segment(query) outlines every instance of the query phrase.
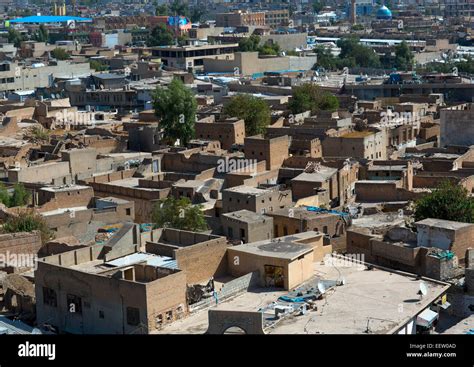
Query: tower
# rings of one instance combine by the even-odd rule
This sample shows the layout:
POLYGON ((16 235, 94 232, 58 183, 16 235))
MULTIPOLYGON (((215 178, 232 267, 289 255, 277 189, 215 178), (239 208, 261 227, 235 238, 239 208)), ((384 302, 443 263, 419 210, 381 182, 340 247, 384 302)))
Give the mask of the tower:
POLYGON ((351 0, 351 24, 354 25, 356 24, 356 0, 351 0))

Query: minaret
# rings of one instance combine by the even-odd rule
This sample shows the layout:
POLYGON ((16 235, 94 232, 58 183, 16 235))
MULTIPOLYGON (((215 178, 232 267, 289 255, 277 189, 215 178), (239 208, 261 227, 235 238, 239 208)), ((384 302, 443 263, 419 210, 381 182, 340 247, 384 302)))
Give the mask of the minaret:
POLYGON ((356 0, 351 0, 351 24, 354 25, 356 24, 356 0))

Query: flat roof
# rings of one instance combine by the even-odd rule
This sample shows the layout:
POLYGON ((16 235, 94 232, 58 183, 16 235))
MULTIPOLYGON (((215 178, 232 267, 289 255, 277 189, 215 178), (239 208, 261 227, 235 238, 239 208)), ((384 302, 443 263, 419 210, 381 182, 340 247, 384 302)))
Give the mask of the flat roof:
POLYGON ((427 279, 422 280, 428 290, 427 295, 422 298, 418 295, 421 281, 417 281, 416 276, 411 274, 381 269, 376 267, 371 270, 354 266, 336 267, 315 263, 316 279, 311 281, 317 285, 317 278, 336 280, 344 278, 345 284, 334 288, 326 293, 323 299, 316 301, 317 311, 310 311, 301 316, 291 316, 276 324, 274 328, 267 330, 271 334, 291 334, 295 333, 318 334, 380 334, 393 333, 415 316, 430 306, 430 304, 447 291, 450 285, 442 282, 438 282, 427 279))
POLYGON ((261 222, 266 220, 270 218, 268 216, 257 213, 245 209, 237 211, 228 213, 226 213, 222 214, 222 216, 234 219, 238 221, 245 222, 261 222))
POLYGON ((407 166, 405 165, 392 165, 386 164, 388 165, 374 165, 368 168, 368 171, 402 171, 407 169, 407 166))
POLYGON ((313 251, 313 247, 307 244, 301 243, 299 241, 315 237, 320 237, 321 235, 319 232, 311 231, 278 238, 271 240, 266 240, 234 246, 228 249, 231 250, 253 254, 259 256, 270 257, 291 260, 295 259, 303 255, 313 251))
POLYGON ((371 135, 375 134, 374 132, 370 131, 352 131, 354 132, 350 132, 341 136, 343 138, 364 138, 371 135))
POLYGON ((62 186, 57 186, 43 187, 39 189, 43 191, 54 192, 64 192, 76 190, 84 190, 92 188, 90 187, 92 186, 78 185, 66 185, 62 186))
POLYGON ((321 167, 319 171, 312 172, 310 173, 304 172, 293 178, 291 181, 307 181, 318 182, 325 181, 332 177, 333 175, 337 173, 338 170, 335 168, 321 167))
POLYGON ((78 207, 74 207, 60 208, 44 212, 41 213, 42 216, 49 216, 66 213, 68 212, 73 213, 71 212, 85 211, 89 209, 85 206, 80 206, 78 207))
POLYGON ((239 193, 243 194, 256 195, 256 196, 265 194, 271 191, 272 190, 265 189, 261 189, 249 186, 241 185, 225 189, 224 191, 231 192, 239 193))
POLYGON ((290 217, 290 213, 292 213, 292 217, 296 219, 310 219, 328 217, 333 217, 338 215, 334 213, 322 212, 317 212, 309 210, 303 206, 298 207, 294 207, 290 208, 286 207, 285 208, 276 210, 267 214, 270 216, 279 216, 290 217), (292 210, 292 212, 289 211, 292 210))
MULTIPOLYGON (((421 281, 414 275, 396 271, 391 271, 376 267, 372 270, 367 270, 366 265, 354 266, 354 264, 332 266, 314 262, 314 277, 297 289, 316 287, 319 281, 333 281, 344 278, 345 285, 335 287, 327 291, 322 299, 315 301, 317 311, 308 311, 303 315, 285 317, 264 331, 270 334, 373 334, 395 333, 402 326, 424 310, 439 297, 447 291, 449 284, 423 278, 428 292, 422 299, 418 294, 421 281)), ((276 304, 284 304, 278 298, 291 292, 271 288, 257 287, 227 301, 220 302, 212 308, 218 310, 259 312, 266 311, 263 315, 265 322, 275 318, 271 308, 276 304)), ((208 330, 208 311, 204 310, 195 313, 186 318, 167 325, 153 333, 172 334, 202 334, 208 330)))
POLYGON ((474 226, 474 224, 462 222, 452 221, 440 219, 432 218, 427 218, 414 223, 417 225, 422 225, 447 229, 454 230, 472 226, 474 226))

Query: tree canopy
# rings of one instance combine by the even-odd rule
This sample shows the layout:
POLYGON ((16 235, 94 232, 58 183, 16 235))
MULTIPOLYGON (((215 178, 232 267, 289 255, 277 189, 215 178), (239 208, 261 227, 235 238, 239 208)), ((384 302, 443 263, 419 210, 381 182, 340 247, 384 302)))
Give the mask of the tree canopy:
POLYGON ((339 107, 339 102, 337 98, 330 93, 325 91, 322 91, 320 87, 314 84, 307 83, 293 88, 292 98, 288 106, 293 114, 298 114, 310 110, 312 114, 315 114, 322 110, 333 111, 337 110, 339 107))
POLYGON ((25 40, 25 39, 22 34, 18 31, 12 28, 9 28, 7 38, 8 39, 8 43, 10 43, 14 44, 15 47, 20 47, 21 42, 25 40))
POLYGON ((251 136, 265 133, 266 127, 271 123, 271 112, 269 106, 263 99, 253 96, 245 94, 239 94, 239 95, 232 97, 230 101, 224 106, 223 113, 230 117, 237 117, 245 121, 245 126, 246 136, 251 136))
POLYGON ((36 230, 40 231, 42 242, 43 244, 54 237, 54 235, 48 227, 42 216, 31 211, 25 211, 27 212, 22 212, 17 216, 13 216, 7 219, 2 228, 2 232, 5 233, 30 232, 36 230))
POLYGON ((422 220, 428 218, 434 218, 455 221, 470 223, 474 223, 474 198, 470 197, 468 191, 462 186, 445 181, 429 194, 421 198, 415 202, 415 208, 414 217, 416 221, 422 220))
POLYGON ((364 67, 377 68, 381 66, 380 60, 378 56, 372 48, 363 45, 359 43, 359 39, 355 37, 345 37, 347 38, 342 38, 337 41, 337 46, 341 48, 341 51, 339 57, 341 59, 343 66, 352 67, 364 67))
POLYGON ((409 70, 413 67, 414 57, 413 53, 411 52, 406 41, 402 41, 399 45, 395 46, 395 56, 394 67, 398 69, 399 70, 409 70))
POLYGON ((261 39, 259 36, 255 35, 251 35, 250 37, 246 37, 241 39, 239 42, 239 51, 242 52, 256 52, 259 50, 259 46, 261 39))
POLYGON ((162 200, 161 200, 154 206, 152 214, 152 220, 156 227, 165 227, 191 231, 205 231, 208 227, 202 210, 202 206, 198 205, 192 205, 190 200, 186 197, 182 197, 178 199, 171 196, 162 200))
POLYGON ((345 67, 361 67, 378 68, 382 66, 381 61, 379 57, 374 50, 359 43, 359 39, 355 37, 345 37, 347 38, 342 38, 337 42, 337 46, 341 48, 341 52, 337 57, 332 54, 330 49, 328 49, 318 44, 314 49, 314 50, 317 55, 317 63, 316 65, 328 70, 341 69, 345 67))
POLYGON ((194 138, 194 127, 196 119, 197 103, 192 91, 188 88, 178 79, 173 79, 167 88, 158 86, 153 95, 153 104, 156 116, 160 119, 159 126, 164 130, 164 137, 168 143, 173 144, 179 139, 181 145, 186 145, 190 139, 194 138))
POLYGON ((44 25, 42 23, 39 27, 39 29, 34 33, 33 37, 35 41, 40 42, 48 42, 49 36, 48 31, 44 25))
POLYGON ((65 49, 59 47, 54 49, 51 52, 51 56, 56 59, 59 60, 66 60, 70 58, 70 56, 65 49))
POLYGON ((167 28, 165 24, 158 24, 152 31, 147 41, 147 46, 151 47, 160 46, 166 46, 174 44, 174 40, 175 38, 173 32, 167 28))
POLYGON ((259 52, 260 55, 277 55, 280 53, 281 49, 280 45, 275 42, 266 41, 263 45, 260 45, 261 41, 260 37, 256 35, 252 35, 249 37, 245 37, 239 41, 239 52, 259 52))
POLYGON ((12 194, 10 194, 4 185, 0 183, 0 202, 4 204, 5 206, 10 207, 22 206, 27 204, 29 200, 30 196, 29 192, 25 189, 24 185, 20 183, 15 183, 12 194))

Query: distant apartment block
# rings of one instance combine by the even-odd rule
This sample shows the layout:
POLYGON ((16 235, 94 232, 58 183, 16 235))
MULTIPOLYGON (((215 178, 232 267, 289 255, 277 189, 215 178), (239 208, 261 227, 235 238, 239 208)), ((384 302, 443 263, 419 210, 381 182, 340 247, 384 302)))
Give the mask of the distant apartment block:
POLYGON ((74 63, 66 61, 59 61, 46 65, 43 63, 35 63, 30 66, 21 66, 18 62, 2 61, 0 64, 0 91, 7 92, 34 90, 37 88, 51 87, 55 78, 75 78, 87 76, 91 74, 89 63, 74 63))
POLYGON ((265 12, 249 12, 237 11, 239 12, 227 13, 220 13, 216 14, 216 26, 221 27, 228 27, 251 26, 265 26, 266 14, 265 12))

